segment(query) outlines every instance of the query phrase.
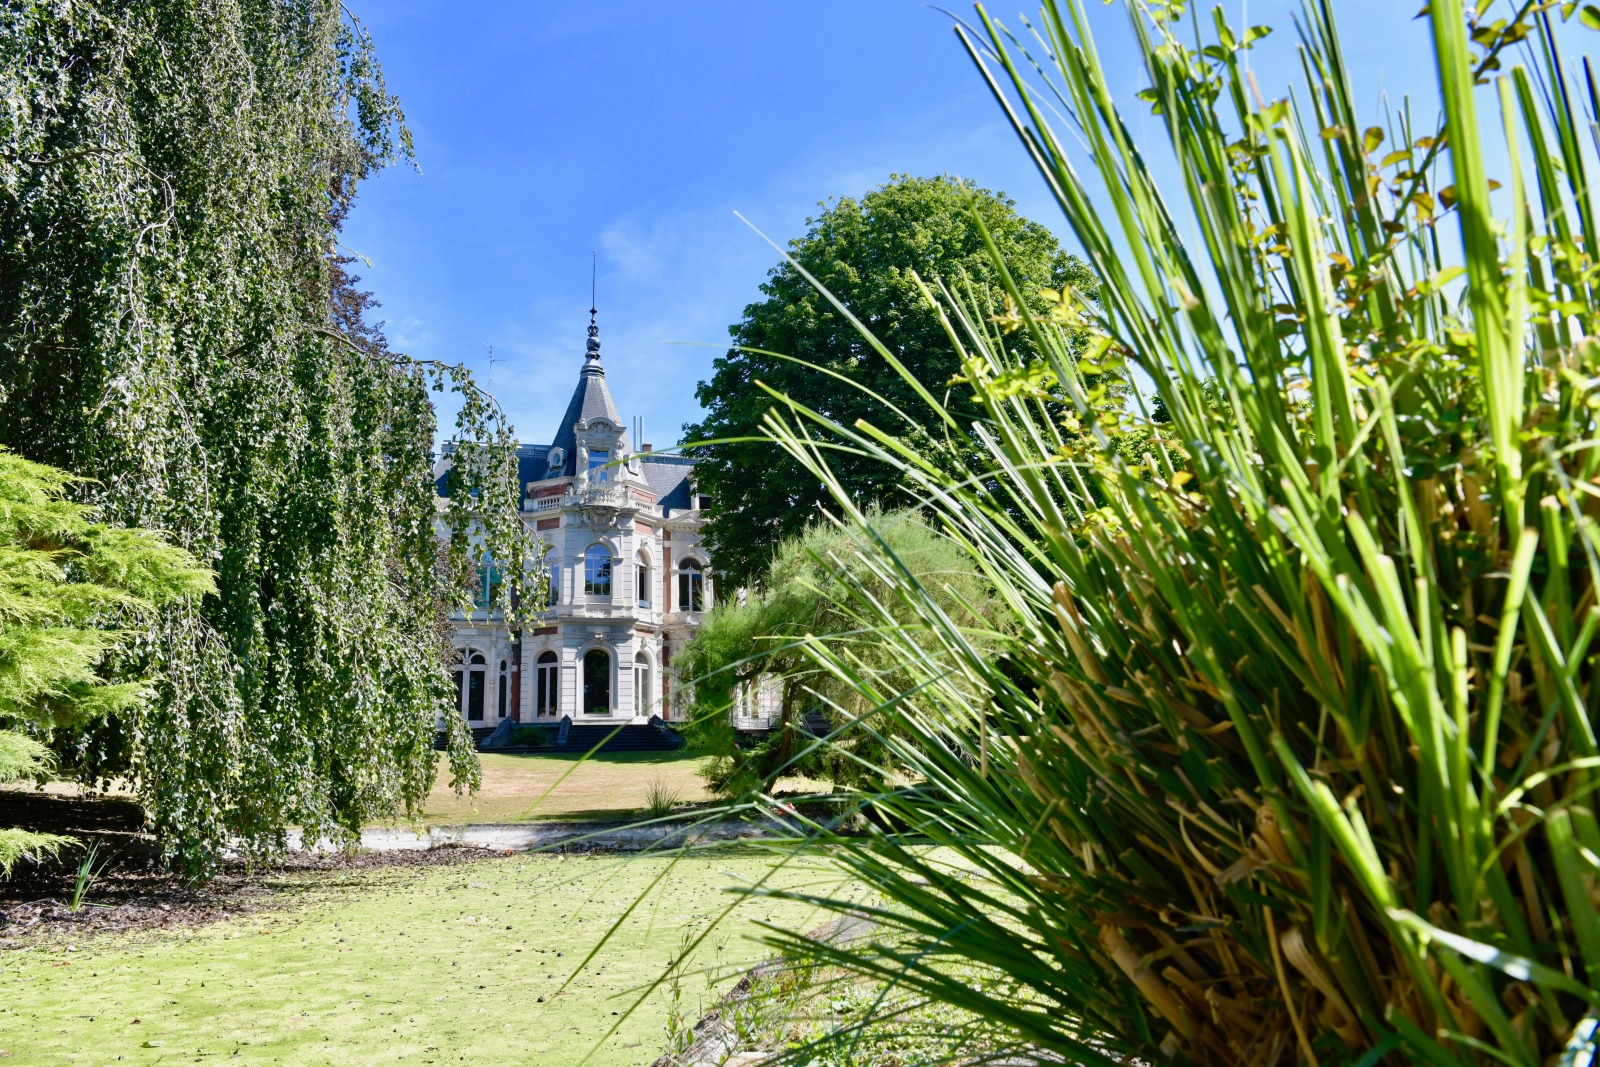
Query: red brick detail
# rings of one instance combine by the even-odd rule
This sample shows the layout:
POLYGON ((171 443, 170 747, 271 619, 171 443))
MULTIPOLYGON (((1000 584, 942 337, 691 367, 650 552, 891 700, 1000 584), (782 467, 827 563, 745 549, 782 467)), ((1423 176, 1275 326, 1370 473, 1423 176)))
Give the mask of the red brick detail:
POLYGON ((529 631, 530 636, 536 637, 554 635, 558 632, 558 628, 554 626, 547 626, 533 629, 529 631))
POLYGON ((647 524, 640 522, 636 522, 635 524, 637 532, 648 535, 653 532, 653 528, 647 524))
POLYGON ((535 529, 540 531, 558 528, 561 520, 557 517, 537 520, 535 529))
POLYGON ((561 495, 566 492, 566 485, 557 485, 555 486, 548 486, 537 490, 533 490, 528 493, 529 499, 539 499, 561 495))
POLYGON ((665 528, 662 532, 663 541, 671 542, 671 531, 665 528))

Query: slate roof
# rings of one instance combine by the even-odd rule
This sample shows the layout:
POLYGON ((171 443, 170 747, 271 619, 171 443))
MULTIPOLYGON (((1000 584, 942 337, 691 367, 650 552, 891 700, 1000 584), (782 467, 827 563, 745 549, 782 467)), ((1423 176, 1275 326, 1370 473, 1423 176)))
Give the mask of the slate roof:
POLYGON ((550 474, 571 477, 576 474, 577 454, 575 436, 575 427, 577 423, 603 417, 620 427, 621 419, 604 379, 595 309, 591 306, 591 321, 587 329, 586 356, 577 387, 557 428, 557 435, 550 448, 563 450, 563 463, 559 473, 551 470, 550 474))
MULTIPOLYGON (((574 428, 578 422, 603 417, 620 427, 623 423, 605 381, 605 376, 597 357, 587 361, 580 374, 579 381, 567 408, 558 425, 556 437, 545 452, 558 447, 564 449, 564 462, 560 475, 570 477, 576 474, 576 442, 574 428)), ((554 471, 545 476, 556 477, 554 471)))
MULTIPOLYGON (((517 445, 519 481, 522 485, 555 477, 573 477, 576 473, 576 441, 574 427, 580 422, 603 418, 620 427, 623 423, 605 380, 605 374, 600 362, 598 330, 592 318, 589 328, 586 359, 575 390, 550 445, 517 445), (564 449, 564 462, 560 471, 551 471, 547 458, 554 448, 564 449)), ((660 508, 677 510, 690 509, 695 505, 688 478, 695 461, 689 457, 659 453, 637 454, 643 464, 642 473, 655 495, 660 508)), ((441 461, 453 451, 451 444, 445 444, 437 468, 436 489, 441 496, 447 496, 448 472, 441 461)))
POLYGON ((644 453, 639 456, 642 462, 641 469, 645 479, 657 497, 656 503, 660 508, 676 510, 688 509, 694 506, 690 484, 690 476, 695 460, 689 457, 659 453, 644 453))
MULTIPOLYGON (((528 482, 547 478, 547 457, 550 446, 540 445, 519 444, 516 448, 519 484, 525 487, 528 482)), ((440 497, 449 497, 448 480, 449 468, 445 462, 454 451, 454 442, 445 442, 435 466, 437 472, 435 480, 436 491, 440 497)))
POLYGON ((548 475, 547 457, 551 446, 521 444, 517 449, 519 483, 525 488, 528 483, 545 479, 548 475))

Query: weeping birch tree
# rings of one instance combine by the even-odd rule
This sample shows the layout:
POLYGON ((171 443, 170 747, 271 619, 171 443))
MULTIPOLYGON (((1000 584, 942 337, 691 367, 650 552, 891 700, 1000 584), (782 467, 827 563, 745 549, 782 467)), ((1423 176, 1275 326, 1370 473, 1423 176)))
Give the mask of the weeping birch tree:
MULTIPOLYGON (((74 491, 111 521, 158 529, 216 571, 217 593, 164 611, 124 654, 152 665, 154 700, 48 737, 64 769, 91 780, 120 775, 135 784, 154 828, 187 868, 203 870, 228 838, 270 852, 296 824, 314 838, 349 839, 366 820, 417 813, 435 775, 434 722, 449 700, 439 621, 487 549, 513 579, 525 571, 509 425, 461 367, 415 360, 389 349, 351 275, 338 232, 361 180, 376 168, 411 159, 410 141, 367 34, 338 4, 324 0, 104 0, 70 5, 24 0, 0 10, 0 445, 87 478, 74 491), (442 389, 461 393, 451 504, 439 512, 432 478, 436 428, 432 395, 442 389)), ((455 781, 471 785, 477 766, 459 727, 450 742, 455 781)))

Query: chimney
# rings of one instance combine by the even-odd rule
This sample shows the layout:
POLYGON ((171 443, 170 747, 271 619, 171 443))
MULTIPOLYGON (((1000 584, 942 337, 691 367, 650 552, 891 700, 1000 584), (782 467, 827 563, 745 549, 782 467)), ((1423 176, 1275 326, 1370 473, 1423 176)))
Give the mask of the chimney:
POLYGON ((643 453, 650 453, 653 449, 653 445, 649 443, 644 443, 639 447, 639 451, 643 453))

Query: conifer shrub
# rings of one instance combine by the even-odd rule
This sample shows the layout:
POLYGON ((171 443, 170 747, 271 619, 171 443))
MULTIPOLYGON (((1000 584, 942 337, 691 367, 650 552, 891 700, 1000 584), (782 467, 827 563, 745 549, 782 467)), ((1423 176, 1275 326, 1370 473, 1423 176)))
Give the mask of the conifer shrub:
MULTIPOLYGON (((78 479, 65 472, 25 460, 0 447, 0 784, 49 778, 55 767, 54 753, 37 738, 64 727, 79 729, 148 701, 151 689, 144 661, 128 652, 134 635, 150 625, 159 606, 215 592, 213 575, 189 554, 150 531, 97 522, 92 509, 67 498, 78 479)), ((19 861, 54 856, 73 841, 68 837, 0 826, 0 877, 8 876, 19 861)))
MULTIPOLYGON (((1153 119, 1125 120, 1077 0, 1051 0, 1025 38, 980 12, 960 36, 1053 193, 1100 281, 1097 302, 1058 292, 1047 316, 1020 290, 998 309, 929 283, 984 418, 962 426, 925 390, 922 409, 827 429, 915 481, 940 530, 995 590, 1006 655, 981 650, 938 608, 935 590, 873 538, 872 519, 836 493, 876 577, 873 598, 837 589, 850 608, 880 621, 884 654, 902 663, 891 686, 826 640, 807 648, 869 711, 853 721, 882 739, 911 782, 854 789, 852 802, 907 832, 809 836, 882 894, 880 907, 815 894, 837 910, 876 918, 883 936, 842 946, 775 931, 773 944, 809 963, 846 968, 1005 1024, 1017 1043, 1077 1064, 1592 1063, 1600 1020, 1600 828, 1596 824, 1600 514, 1599 367, 1592 79, 1568 68, 1561 42, 1600 15, 1576 4, 1427 4, 1440 106, 1400 108, 1388 127, 1363 126, 1377 87, 1351 85, 1329 0, 1308 0, 1297 22, 1305 83, 1263 100, 1247 74, 1246 53, 1280 40, 1172 2, 1130 5, 1153 119), (898 444, 921 421, 986 462, 961 480, 898 444), (1170 181, 1150 171, 1140 123, 1177 157, 1170 181), (1131 402, 1106 408, 1085 384, 1122 377, 1131 402), (1043 359, 1014 358, 1019 333, 1043 359), (973 965, 1006 981, 970 982, 973 965)), ((806 412, 779 400, 766 428, 838 491, 806 412)))

